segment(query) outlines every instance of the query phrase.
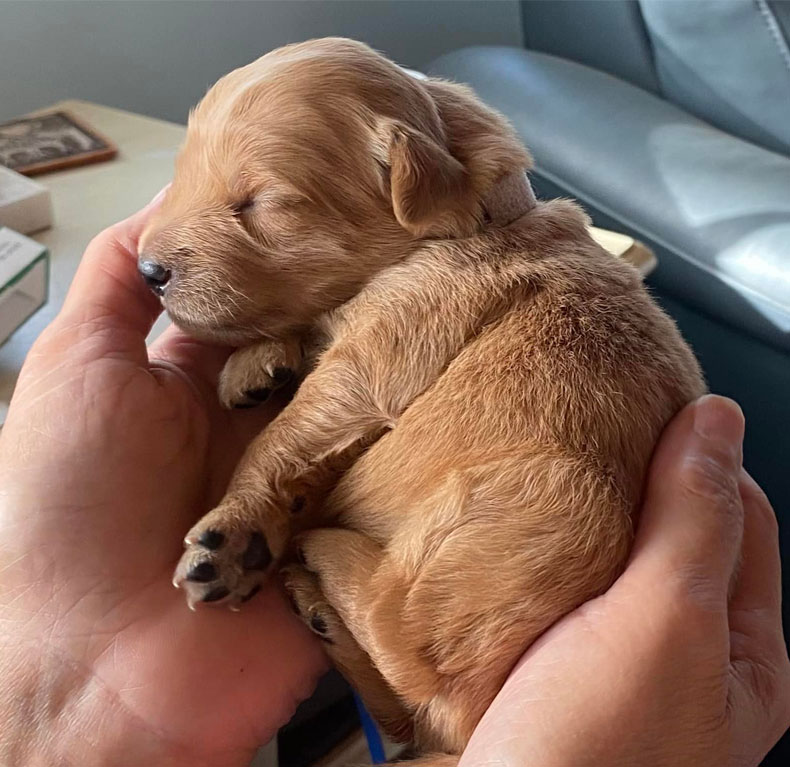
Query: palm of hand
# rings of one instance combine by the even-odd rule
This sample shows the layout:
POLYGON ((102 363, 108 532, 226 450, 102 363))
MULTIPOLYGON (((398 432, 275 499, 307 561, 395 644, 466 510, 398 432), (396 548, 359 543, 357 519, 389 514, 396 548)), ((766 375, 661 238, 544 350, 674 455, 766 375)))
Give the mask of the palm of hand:
MULTIPOLYGON (((95 717, 95 707, 104 708, 168 752, 192 759, 192 763, 243 764, 257 745, 268 740, 310 690, 324 663, 321 651, 272 587, 236 614, 208 608, 191 613, 169 581, 186 532, 197 517, 217 501, 246 442, 263 424, 268 414, 226 413, 217 404, 212 383, 225 355, 170 332, 151 354, 162 361, 148 364, 143 340, 154 305, 141 289, 135 311, 147 317, 140 328, 81 311, 60 318, 44 333, 26 364, 0 444, 0 604, 11 619, 0 624, 0 640, 7 663, 25 663, 26 648, 44 643, 51 668, 35 670, 37 684, 65 684, 81 693, 63 704, 70 718, 95 717)), ((129 252, 119 252, 116 266, 124 283, 136 285, 137 276, 129 273, 129 252)))

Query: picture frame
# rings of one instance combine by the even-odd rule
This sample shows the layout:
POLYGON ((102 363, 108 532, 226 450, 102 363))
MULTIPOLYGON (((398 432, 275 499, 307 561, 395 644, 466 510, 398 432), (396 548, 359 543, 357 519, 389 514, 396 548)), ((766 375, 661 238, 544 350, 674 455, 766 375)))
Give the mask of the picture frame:
POLYGON ((117 146, 67 111, 53 111, 0 123, 0 164, 24 175, 31 176, 77 166, 109 160, 117 155, 117 146))

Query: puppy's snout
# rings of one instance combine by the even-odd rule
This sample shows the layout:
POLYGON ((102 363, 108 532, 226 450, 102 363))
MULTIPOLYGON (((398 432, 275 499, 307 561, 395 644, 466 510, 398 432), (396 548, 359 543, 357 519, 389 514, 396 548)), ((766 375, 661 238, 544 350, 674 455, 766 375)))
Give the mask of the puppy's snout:
POLYGON ((156 294, 161 296, 170 280, 171 276, 171 271, 154 261, 141 257, 138 261, 138 270, 149 288, 156 294))

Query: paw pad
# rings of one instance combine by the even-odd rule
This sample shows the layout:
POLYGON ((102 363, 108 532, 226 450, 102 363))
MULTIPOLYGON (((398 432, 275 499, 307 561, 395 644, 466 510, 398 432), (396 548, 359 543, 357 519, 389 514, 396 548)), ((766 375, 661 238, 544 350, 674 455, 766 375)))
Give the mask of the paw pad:
POLYGON ((246 602, 253 598, 261 589, 261 584, 258 584, 252 588, 247 594, 241 597, 240 602, 246 602))
POLYGON ((198 543, 207 549, 213 551, 219 549, 225 542, 225 535, 221 532, 209 529, 202 533, 198 540, 198 543))
POLYGON ((203 602, 212 602, 221 600, 230 595, 230 590, 223 586, 218 586, 207 593, 202 599, 203 602))
POLYGON ((286 367, 276 367, 272 373, 272 380, 278 385, 283 385, 291 380, 294 375, 294 371, 286 367))
POLYGON ((259 591, 268 570, 274 559, 265 536, 257 530, 233 529, 223 533, 213 527, 198 533, 187 535, 186 549, 176 569, 173 584, 186 592, 188 604, 192 609, 197 602, 207 603, 225 601, 234 609, 239 604, 253 598, 259 591))
POLYGON ((244 393, 246 397, 258 403, 262 403, 266 401, 271 394, 271 388, 265 387, 247 390, 244 393))
POLYGON ((242 557, 242 567, 246 570, 265 570, 272 561, 272 555, 268 545, 264 536, 255 531, 250 537, 250 541, 242 557))
POLYGON ((217 575, 216 569, 212 563, 204 561, 197 564, 189 570, 186 576, 186 580, 194 582, 203 583, 211 582, 216 579, 217 575))
POLYGON ((328 644, 335 644, 329 636, 329 627, 325 618, 321 615, 317 613, 312 613, 309 618, 308 624, 313 633, 314 633, 324 642, 328 644))

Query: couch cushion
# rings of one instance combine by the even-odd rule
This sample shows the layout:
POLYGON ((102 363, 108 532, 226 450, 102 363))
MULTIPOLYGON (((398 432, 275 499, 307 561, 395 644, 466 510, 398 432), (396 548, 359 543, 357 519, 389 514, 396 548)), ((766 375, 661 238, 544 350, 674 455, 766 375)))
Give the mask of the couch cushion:
POLYGON ((659 98, 602 72, 556 57, 514 48, 476 47, 453 52, 433 62, 428 73, 471 84, 485 101, 508 116, 535 157, 534 185, 539 192, 577 197, 600 225, 620 229, 648 242, 660 257, 654 279, 663 289, 712 315, 742 327, 784 349, 790 351, 790 159, 720 131, 659 98))
POLYGON ((633 0, 608 0, 604 2, 580 2, 576 0, 521 0, 521 10, 524 45, 528 49, 559 56, 611 74, 644 89, 660 95, 661 88, 655 66, 651 45, 639 4, 633 0))
POLYGON ((777 3, 764 0, 716 0, 712 2, 667 2, 663 0, 640 0, 641 11, 651 43, 662 96, 716 126, 772 150, 790 154, 790 49, 783 25, 786 2, 777 3))

